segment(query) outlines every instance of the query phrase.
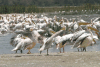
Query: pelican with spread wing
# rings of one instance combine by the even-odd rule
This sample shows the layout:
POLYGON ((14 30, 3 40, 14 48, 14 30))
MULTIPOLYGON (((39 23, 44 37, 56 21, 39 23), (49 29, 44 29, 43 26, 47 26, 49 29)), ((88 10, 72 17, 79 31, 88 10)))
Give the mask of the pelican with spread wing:
POLYGON ((48 49, 49 49, 51 45, 54 40, 54 36, 55 37, 61 33, 61 31, 62 33, 64 29, 65 31, 65 27, 63 28, 59 31, 52 35, 52 36, 45 40, 43 45, 39 50, 39 51, 43 51, 43 50, 47 49, 47 56, 48 54, 48 49))
MULTIPOLYGON (((77 38, 73 46, 73 49, 75 47, 79 48, 83 48, 82 52, 83 51, 85 50, 86 52, 86 47, 91 45, 93 41, 94 42, 97 42, 94 40, 94 36, 92 32, 90 31, 92 30, 98 32, 98 30, 94 28, 89 26, 89 28, 87 25, 87 31, 88 29, 89 33, 86 33, 86 32, 82 34, 82 35, 77 38)), ((79 49, 78 50, 79 52, 79 49)))

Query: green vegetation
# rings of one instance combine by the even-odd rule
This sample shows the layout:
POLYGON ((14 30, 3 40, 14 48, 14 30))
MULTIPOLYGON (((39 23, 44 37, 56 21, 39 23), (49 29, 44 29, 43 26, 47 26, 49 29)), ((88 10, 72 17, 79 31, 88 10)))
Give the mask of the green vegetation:
POLYGON ((88 13, 86 14, 91 13, 96 13, 100 14, 99 9, 100 11, 100 4, 99 6, 100 0, 94 0, 96 1, 92 0, 0 0, 0 14, 13 13, 25 13, 23 12, 30 13, 32 12, 35 13, 52 12, 56 12, 55 11, 57 12, 62 11, 60 12, 60 14, 81 14, 88 13), (63 13, 61 13, 63 11, 66 11, 63 13))
POLYGON ((20 5, 28 6, 31 5, 35 5, 39 7, 46 7, 49 6, 47 7, 58 6, 65 6, 63 5, 70 6, 81 6, 87 3, 94 4, 92 5, 96 5, 100 4, 100 0, 0 0, 0 5, 17 5, 15 4, 20 5))
POLYGON ((10 6, 4 5, 0 6, 0 14, 14 13, 25 13, 23 12, 29 13, 33 13, 31 12, 36 13, 50 12, 56 12, 54 11, 59 12, 60 10, 60 14, 83 14, 88 13, 86 14, 90 13, 88 14, 92 13, 96 13, 100 14, 100 5, 96 5, 86 4, 83 6, 66 6, 52 7, 38 7, 33 5, 29 6, 17 5, 10 6), (61 12, 64 11, 66 12, 61 12))
POLYGON ((0 12, 1 14, 12 13, 21 13, 28 12, 26 13, 34 12, 38 12, 38 8, 35 6, 27 6, 17 5, 11 6, 3 5, 1 6, 0 7, 0 12))

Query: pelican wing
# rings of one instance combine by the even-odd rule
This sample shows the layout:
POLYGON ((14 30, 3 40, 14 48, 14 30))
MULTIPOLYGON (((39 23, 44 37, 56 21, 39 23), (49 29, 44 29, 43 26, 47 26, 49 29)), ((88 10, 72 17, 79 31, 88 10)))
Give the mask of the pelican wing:
POLYGON ((48 41, 54 40, 52 39, 57 36, 62 32, 63 32, 64 29, 65 31, 65 27, 63 28, 59 31, 54 34, 49 38, 48 38, 47 42, 48 41))
POLYGON ((39 51, 43 51, 45 47, 45 44, 43 44, 43 45, 39 50, 39 51))
POLYGON ((65 28, 62 28, 62 29, 54 34, 45 41, 43 45, 39 50, 40 51, 42 51, 46 49, 50 48, 51 45, 53 41, 53 38, 60 34, 64 29, 65 31, 65 28))
POLYGON ((63 36, 62 36, 60 40, 60 43, 64 41, 66 41, 72 38, 73 36, 73 34, 68 34, 63 36))
POLYGON ((90 34, 85 33, 81 35, 75 42, 73 46, 74 47, 72 48, 77 47, 81 44, 77 44, 80 42, 84 40, 84 38, 87 38, 85 37, 92 35, 90 34))
POLYGON ((72 39, 72 43, 74 41, 80 36, 84 33, 85 33, 85 30, 80 30, 82 31, 78 31, 74 33, 72 39))
POLYGON ((25 32, 22 30, 16 30, 15 33, 17 34, 21 34, 25 32))
POLYGON ((52 40, 52 39, 60 34, 63 30, 61 30, 59 31, 54 34, 49 38, 48 37, 48 41, 52 40))
POLYGON ((61 36, 58 36, 54 38, 54 40, 56 44, 60 43, 61 39, 61 36))
POLYGON ((31 44, 32 44, 32 40, 30 38, 26 38, 25 40, 24 38, 24 45, 23 43, 22 47, 25 47, 31 44))
POLYGON ((15 51, 21 49, 23 44, 24 44, 22 40, 21 43, 20 41, 17 45, 12 51, 15 51))

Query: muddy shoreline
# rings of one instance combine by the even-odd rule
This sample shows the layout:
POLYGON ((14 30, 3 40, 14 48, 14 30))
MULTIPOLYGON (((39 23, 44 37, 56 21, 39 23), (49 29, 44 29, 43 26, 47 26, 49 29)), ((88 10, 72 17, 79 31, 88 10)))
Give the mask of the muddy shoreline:
POLYGON ((48 57, 46 54, 47 53, 37 54, 39 53, 29 54, 4 54, 0 55, 0 67, 99 67, 100 65, 100 52, 98 51, 94 52, 74 52, 58 53, 49 53, 48 57))

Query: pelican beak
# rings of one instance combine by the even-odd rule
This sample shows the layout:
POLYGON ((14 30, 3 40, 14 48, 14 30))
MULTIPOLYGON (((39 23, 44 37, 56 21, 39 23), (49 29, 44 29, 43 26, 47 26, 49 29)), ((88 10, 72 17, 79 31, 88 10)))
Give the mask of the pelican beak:
POLYGON ((100 36, 97 32, 95 32, 98 36, 99 38, 100 36))
POLYGON ((56 32, 52 30, 49 31, 54 34, 56 33, 56 32))
POLYGON ((25 39, 25 37, 20 37, 23 39, 25 39))
POLYGON ((87 25, 92 23, 89 23, 81 22, 77 24, 80 26, 81 25, 87 25))
POLYGON ((94 31, 99 32, 97 29, 89 26, 88 29, 90 29, 94 31))
POLYGON ((44 20, 47 25, 47 22, 44 18, 44 20))
POLYGON ((95 43, 96 45, 96 42, 93 38, 93 40, 95 43))
POLYGON ((66 30, 66 27, 64 27, 60 30, 66 30))
POLYGON ((33 31, 33 28, 30 28, 30 31, 33 31))
POLYGON ((63 22, 62 20, 60 23, 60 26, 63 22))
POLYGON ((32 21, 34 24, 36 23, 32 20, 32 21))

